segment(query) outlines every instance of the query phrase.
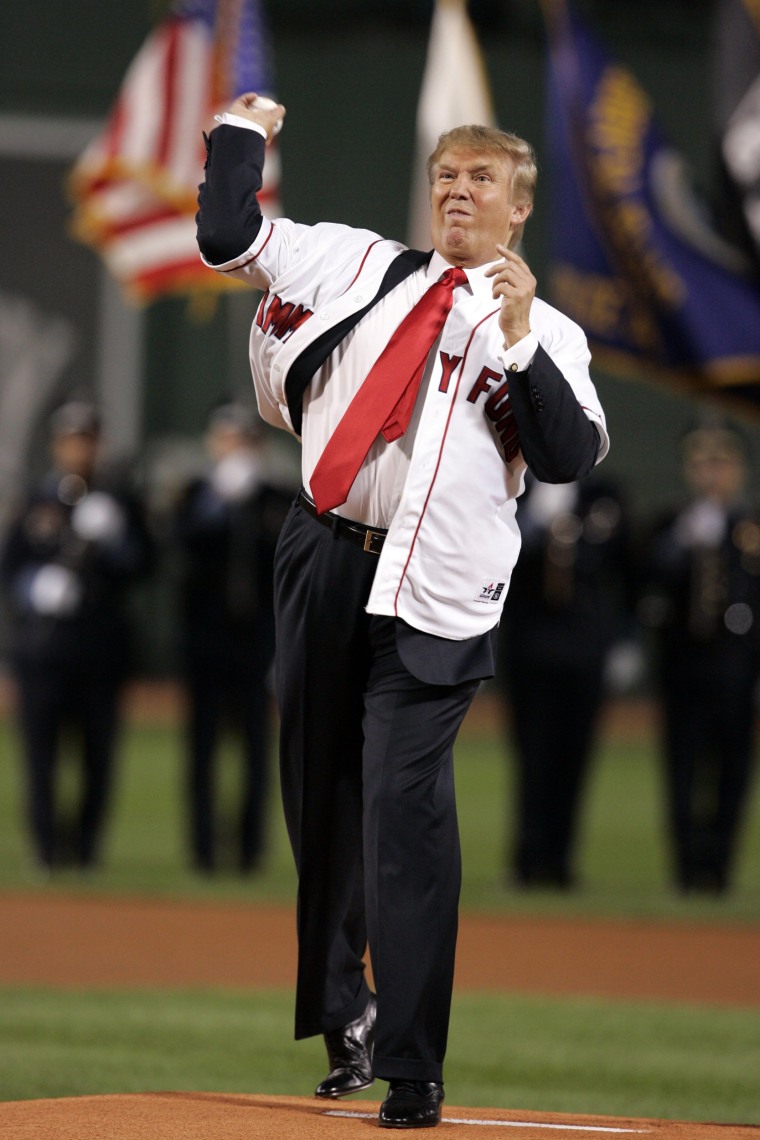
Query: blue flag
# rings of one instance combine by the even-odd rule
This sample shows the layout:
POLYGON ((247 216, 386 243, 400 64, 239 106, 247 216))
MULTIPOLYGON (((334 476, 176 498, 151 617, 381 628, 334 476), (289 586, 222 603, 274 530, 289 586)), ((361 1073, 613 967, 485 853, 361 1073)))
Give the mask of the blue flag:
POLYGON ((716 235, 690 186, 685 162, 664 138, 654 118, 651 102, 629 70, 610 58, 565 0, 542 0, 549 36, 547 119, 547 149, 551 170, 550 265, 552 294, 558 306, 585 329, 597 362, 609 370, 677 381, 688 392, 731 398, 736 407, 760 411, 760 288, 750 259, 716 235))

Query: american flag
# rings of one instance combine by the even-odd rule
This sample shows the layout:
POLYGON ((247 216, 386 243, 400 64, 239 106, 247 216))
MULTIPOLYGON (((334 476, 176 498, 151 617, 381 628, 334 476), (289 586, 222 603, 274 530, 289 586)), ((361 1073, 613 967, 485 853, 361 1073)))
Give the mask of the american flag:
MULTIPOLYGON (((71 171, 70 189, 74 204, 71 226, 74 236, 95 249, 131 299, 145 303, 163 295, 214 291, 236 285, 207 269, 200 261, 195 235, 198 184, 202 181, 205 154, 202 133, 213 127, 213 115, 246 90, 272 96, 269 41, 259 0, 177 0, 164 21, 149 36, 130 65, 102 133, 89 144, 71 171)), ((269 217, 278 214, 279 159, 276 143, 268 147, 263 192, 258 196, 269 217)))

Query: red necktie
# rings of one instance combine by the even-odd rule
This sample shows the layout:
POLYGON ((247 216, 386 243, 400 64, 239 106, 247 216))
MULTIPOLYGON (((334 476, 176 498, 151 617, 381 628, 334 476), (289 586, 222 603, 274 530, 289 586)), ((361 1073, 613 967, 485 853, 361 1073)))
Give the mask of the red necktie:
POLYGON ((311 492, 320 514, 345 502, 361 465, 380 431, 389 443, 403 435, 408 426, 429 351, 440 333, 453 303, 453 289, 467 281, 465 271, 458 267, 446 270, 402 321, 352 400, 328 442, 310 479, 311 492))

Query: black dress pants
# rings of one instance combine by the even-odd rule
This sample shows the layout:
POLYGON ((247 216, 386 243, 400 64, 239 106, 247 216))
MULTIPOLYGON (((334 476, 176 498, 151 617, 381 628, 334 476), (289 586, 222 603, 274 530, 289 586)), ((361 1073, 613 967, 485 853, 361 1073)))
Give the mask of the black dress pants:
POLYGON ((672 654, 661 664, 660 686, 663 716, 666 795, 677 885, 682 889, 706 889, 720 892, 729 888, 734 870, 738 840, 746 809, 754 765, 756 664, 753 655, 743 645, 690 647, 672 654))
POLYGON ((362 960, 368 939, 378 1002, 374 1063, 376 1077, 441 1081, 451 1003, 461 872, 453 773, 453 742, 478 686, 477 679, 435 686, 415 678, 398 657, 396 619, 368 615, 365 609, 378 557, 340 538, 295 506, 282 529, 275 561, 275 605, 277 624, 276 679, 281 718, 281 777, 285 815, 299 875, 298 916, 299 959, 296 1004, 296 1038, 316 1035, 344 1025, 364 1011, 369 993, 362 960))
POLYGON ((210 658, 193 660, 184 677, 188 704, 187 733, 187 780, 190 846, 195 867, 212 871, 218 865, 220 837, 217 833, 217 796, 219 780, 219 754, 223 731, 232 730, 241 755, 239 809, 235 834, 237 862, 240 870, 244 872, 254 869, 264 852, 267 798, 269 787, 269 767, 270 697, 267 685, 269 658, 251 643, 243 660, 210 658))
POLYGON ((517 771, 515 840, 512 859, 516 881, 524 886, 544 885, 563 888, 572 886, 575 876, 575 850, 585 782, 590 765, 594 736, 603 699, 603 658, 589 654, 582 668, 570 669, 565 662, 522 665, 519 659, 515 660, 509 675, 517 771))
POLYGON ((71 857, 80 867, 89 867, 98 862, 110 797, 116 737, 118 729, 121 679, 105 669, 99 673, 79 671, 73 663, 24 662, 17 667, 20 725, 27 774, 29 823, 37 860, 47 866, 71 857), (56 804, 56 792, 60 766, 66 753, 64 734, 68 729, 77 734, 76 747, 81 757, 82 780, 73 836, 62 835, 66 828, 56 804), (61 841, 66 838, 73 843, 73 851, 61 851, 61 841))

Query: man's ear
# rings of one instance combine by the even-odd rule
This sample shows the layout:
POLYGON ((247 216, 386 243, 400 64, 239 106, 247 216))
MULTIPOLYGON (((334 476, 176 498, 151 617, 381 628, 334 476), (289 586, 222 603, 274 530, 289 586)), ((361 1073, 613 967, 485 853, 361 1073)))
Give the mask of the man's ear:
POLYGON ((532 212, 532 202, 525 202, 518 204, 514 204, 512 208, 512 228, 525 223, 532 212))

